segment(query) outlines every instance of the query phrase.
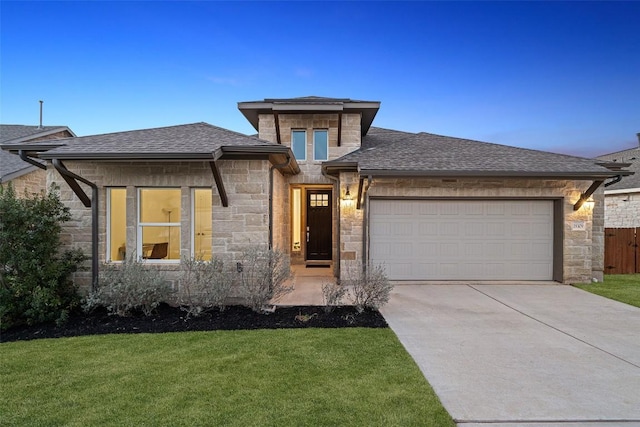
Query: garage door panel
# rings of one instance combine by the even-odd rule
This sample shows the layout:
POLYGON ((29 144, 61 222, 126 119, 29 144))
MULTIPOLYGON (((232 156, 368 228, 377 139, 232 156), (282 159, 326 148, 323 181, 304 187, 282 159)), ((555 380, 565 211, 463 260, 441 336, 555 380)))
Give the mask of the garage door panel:
POLYGON ((391 280, 551 280, 553 273, 553 201, 499 200, 480 201, 410 200, 372 200, 370 204, 370 259, 375 262, 384 263, 391 280))

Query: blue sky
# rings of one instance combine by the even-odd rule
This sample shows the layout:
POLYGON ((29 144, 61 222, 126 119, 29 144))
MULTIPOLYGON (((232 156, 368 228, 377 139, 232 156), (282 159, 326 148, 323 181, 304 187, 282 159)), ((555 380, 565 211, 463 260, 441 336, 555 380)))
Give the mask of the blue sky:
POLYGON ((44 125, 69 125, 79 136, 203 121, 244 133, 256 133, 236 108, 239 101, 311 95, 382 101, 382 106, 373 125, 401 130, 427 132, 576 155, 591 156, 636 146, 640 123, 640 2, 158 2, 60 2, 0 1, 0 122, 7 124, 38 124, 40 99, 44 100, 44 125))

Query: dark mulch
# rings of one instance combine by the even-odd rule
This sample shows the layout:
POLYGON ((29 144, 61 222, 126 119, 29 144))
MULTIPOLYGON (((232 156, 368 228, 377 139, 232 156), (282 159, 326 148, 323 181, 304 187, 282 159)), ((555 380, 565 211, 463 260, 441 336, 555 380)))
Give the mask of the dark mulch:
POLYGON ((186 312, 163 303, 152 316, 135 315, 127 317, 109 315, 105 309, 98 309, 88 314, 80 312, 72 314, 66 324, 60 327, 53 324, 44 324, 32 326, 22 326, 9 329, 0 333, 0 342, 77 336, 116 333, 153 333, 195 331, 226 330, 274 329, 287 328, 334 328, 355 327, 384 328, 388 326, 382 315, 376 310, 366 310, 359 314, 352 306, 337 307, 330 313, 324 312, 324 307, 316 306, 278 307, 274 313, 256 313, 245 307, 231 306, 221 312, 217 310, 201 314, 200 316, 187 318, 186 312))

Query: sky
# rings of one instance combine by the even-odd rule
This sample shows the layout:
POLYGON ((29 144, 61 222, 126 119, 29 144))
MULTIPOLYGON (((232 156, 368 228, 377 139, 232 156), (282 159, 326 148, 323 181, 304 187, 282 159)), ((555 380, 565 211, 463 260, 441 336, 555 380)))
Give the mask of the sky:
POLYGON ((425 132, 588 157, 637 146, 640 124, 640 2, 553 2, 549 1, 473 2, 342 2, 90 1, 0 1, 0 121, 4 124, 39 124, 39 99, 44 101, 43 125, 67 125, 79 136, 198 122, 202 121, 247 134, 257 133, 237 109, 237 102, 303 96, 323 96, 382 102, 374 126, 413 132, 425 132))

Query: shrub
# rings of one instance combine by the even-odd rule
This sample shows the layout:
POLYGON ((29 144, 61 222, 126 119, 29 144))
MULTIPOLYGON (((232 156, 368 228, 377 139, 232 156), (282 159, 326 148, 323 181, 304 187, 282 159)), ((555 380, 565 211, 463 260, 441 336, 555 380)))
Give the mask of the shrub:
POLYGON ((132 256, 119 264, 104 264, 101 270, 98 288, 87 297, 85 304, 85 309, 90 310, 99 306, 105 307, 110 313, 125 316, 132 314, 135 310, 141 310, 145 316, 150 316, 155 308, 162 302, 167 301, 171 296, 173 291, 162 273, 155 269, 146 267, 144 263, 132 256))
POLYGON ((322 291, 324 307, 325 312, 331 312, 336 306, 341 305, 343 299, 347 293, 347 287, 337 283, 331 282, 327 282, 322 285, 322 291))
POLYGON ((183 310, 187 311, 187 317, 192 316, 197 316, 206 311, 214 307, 218 307, 221 311, 224 310, 226 301, 229 296, 231 288, 231 281, 229 276, 224 269, 223 261, 215 257, 210 261, 205 261, 195 258, 183 258, 182 262, 183 272, 179 280, 180 293, 178 298, 178 302, 183 310))
POLYGON ((384 305, 389 301, 391 291, 393 287, 386 274, 384 266, 380 265, 368 266, 365 270, 360 263, 355 263, 352 267, 348 269, 346 283, 351 289, 351 295, 356 309, 361 313, 365 308, 374 309, 378 309, 384 305))
POLYGON ((57 187, 52 186, 47 193, 43 192, 18 198, 10 182, 7 187, 0 185, 0 330, 22 324, 33 324, 49 321, 55 321, 59 324, 65 321, 70 311, 78 306, 80 300, 75 287, 69 276, 87 259, 79 249, 60 252, 60 240, 61 224, 71 219, 69 209, 62 204, 57 193, 57 187))
POLYGON ((256 312, 260 312, 270 302, 274 302, 293 290, 293 286, 286 286, 285 283, 291 276, 290 262, 288 257, 280 251, 275 250, 263 249, 256 247, 248 250, 244 252, 241 263, 240 280, 240 288, 246 305, 256 312))

